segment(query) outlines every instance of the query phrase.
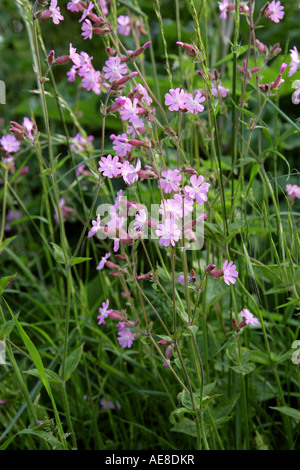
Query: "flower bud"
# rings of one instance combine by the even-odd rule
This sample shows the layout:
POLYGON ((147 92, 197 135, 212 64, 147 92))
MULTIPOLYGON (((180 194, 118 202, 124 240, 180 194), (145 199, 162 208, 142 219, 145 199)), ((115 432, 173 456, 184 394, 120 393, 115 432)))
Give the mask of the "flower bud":
POLYGON ((62 56, 61 56, 56 59, 55 58, 54 64, 57 65, 62 65, 68 63, 70 59, 70 57, 66 55, 62 56))
POLYGON ((165 356, 167 360, 171 360, 170 359, 172 355, 172 345, 168 345, 165 351, 165 356))
POLYGON ((54 50, 51 50, 47 58, 48 65, 49 64, 51 65, 52 64, 54 60, 55 52, 54 50))
POLYGON ((223 276, 224 274, 223 270, 210 270, 212 271, 208 271, 208 274, 213 277, 218 278, 223 276))

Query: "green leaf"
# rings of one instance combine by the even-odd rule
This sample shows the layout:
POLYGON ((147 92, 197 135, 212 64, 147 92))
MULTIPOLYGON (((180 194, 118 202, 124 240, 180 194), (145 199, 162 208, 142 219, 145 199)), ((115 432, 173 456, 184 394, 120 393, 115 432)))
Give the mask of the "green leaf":
POLYGON ((67 356, 66 361, 65 367, 64 376, 63 375, 62 364, 60 367, 59 372, 59 376, 65 381, 69 379, 77 367, 82 356, 84 343, 81 344, 83 345, 81 345, 67 356))
POLYGON ((296 420, 300 420, 300 411, 294 408, 282 406, 283 407, 270 407, 270 408, 278 411, 283 414, 288 416, 291 417, 296 420))
MULTIPOLYGON (((49 381, 49 382, 60 383, 62 382, 61 378, 55 372, 45 368, 45 370, 46 376, 49 381)), ((24 371, 24 373, 36 377, 41 378, 39 371, 36 369, 29 369, 31 370, 24 371)))
POLYGON ((91 260, 93 258, 85 257, 76 257, 71 259, 70 266, 71 266, 87 261, 91 260))
MULTIPOLYGON (((1 326, 0 331, 0 338, 3 339, 8 337, 15 326, 15 322, 14 319, 13 319, 6 322, 1 326)), ((19 312, 16 316, 17 319, 19 314, 19 312)))
POLYGON ((191 333, 195 336, 198 329, 198 326, 194 325, 191 325, 186 328, 191 331, 191 333))
POLYGON ((51 434, 47 432, 41 430, 29 429, 24 429, 10 437, 0 446, 0 450, 5 450, 10 444, 18 435, 29 434, 40 438, 46 441, 51 446, 53 450, 62 450, 62 446, 60 442, 51 434))
POLYGON ((186 434, 193 437, 197 437, 197 433, 196 426, 195 422, 188 418, 184 417, 180 422, 171 428, 171 431, 186 434))
POLYGON ((12 237, 7 238, 1 243, 0 248, 0 252, 13 241, 16 237, 17 236, 14 236, 12 237))
POLYGON ((52 174, 53 172, 54 171, 50 168, 47 168, 43 170, 42 171, 41 173, 47 176, 52 174))
POLYGON ((1 296, 7 286, 10 280, 14 278, 16 276, 16 272, 15 274, 8 276, 2 277, 0 280, 0 294, 1 296))
POLYGON ((241 366, 230 366, 235 372, 244 375, 246 375, 254 370, 256 366, 255 365, 254 363, 247 363, 241 366))
POLYGON ((65 260, 62 248, 58 245, 52 242, 49 243, 53 246, 54 253, 53 251, 53 253, 54 257, 57 262, 57 263, 61 263, 61 264, 65 263, 65 260))

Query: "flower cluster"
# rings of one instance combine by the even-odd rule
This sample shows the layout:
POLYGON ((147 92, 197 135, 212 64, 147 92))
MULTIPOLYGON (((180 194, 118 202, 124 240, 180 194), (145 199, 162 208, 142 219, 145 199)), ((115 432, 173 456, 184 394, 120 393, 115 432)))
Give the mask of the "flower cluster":
POLYGON ((201 103, 205 102, 205 97, 200 91, 196 90, 193 95, 191 93, 187 93, 182 89, 178 88, 174 89, 170 89, 168 93, 165 94, 165 105, 168 106, 170 111, 180 111, 192 113, 197 114, 204 111, 204 107, 201 103))
POLYGON ((69 56, 73 63, 73 65, 67 73, 68 81, 72 82, 75 81, 76 77, 77 76, 81 78, 81 86, 85 89, 93 92, 99 95, 101 91, 100 89, 100 85, 102 81, 102 77, 100 71, 95 70, 92 64, 93 57, 90 57, 86 52, 82 51, 80 54, 76 52, 76 47, 75 49, 70 42, 69 52, 69 56))

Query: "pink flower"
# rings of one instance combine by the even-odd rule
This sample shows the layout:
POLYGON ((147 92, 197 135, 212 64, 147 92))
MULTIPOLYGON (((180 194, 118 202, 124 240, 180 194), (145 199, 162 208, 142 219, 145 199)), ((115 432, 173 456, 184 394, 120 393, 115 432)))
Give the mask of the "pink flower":
POLYGON ((117 17, 117 29, 118 33, 122 35, 127 36, 130 34, 130 19, 128 16, 120 15, 121 16, 117 17))
POLYGON ((121 173, 124 180, 126 184, 132 184, 136 181, 138 180, 138 173, 141 168, 141 163, 140 159, 138 159, 136 167, 135 167, 127 162, 129 161, 124 161, 121 167, 121 173))
MULTIPOLYGON (((182 285, 184 285, 184 275, 179 275, 177 278, 177 282, 182 285)), ((187 279, 189 283, 191 279, 191 278, 188 274, 187 279)))
POLYGON ((71 11, 72 12, 78 12, 80 11, 79 7, 81 0, 73 0, 69 1, 67 5, 67 9, 71 11))
POLYGON ((126 139, 127 141, 128 137, 127 134, 123 133, 123 134, 117 136, 113 134, 110 136, 110 140, 111 138, 113 142, 113 148, 117 155, 121 157, 125 157, 127 153, 131 151, 132 146, 127 142, 121 142, 120 139, 126 139))
MULTIPOLYGON (((114 404, 110 399, 106 398, 102 397, 104 398, 101 398, 100 403, 101 407, 105 410, 107 410, 107 407, 112 410, 113 409, 115 409, 115 405, 114 404)), ((117 400, 115 403, 117 408, 120 409, 122 408, 119 402, 117 400)))
POLYGON ((169 90, 170 93, 166 93, 165 96, 165 105, 168 106, 170 111, 177 111, 180 109, 185 109, 186 107, 186 94, 184 90, 179 88, 169 90))
POLYGON ((218 1, 218 5, 221 12, 220 17, 220 18, 225 19, 227 19, 227 14, 228 0, 224 0, 222 1, 218 1))
POLYGON ((73 47, 71 42, 69 45, 69 56, 75 66, 78 67, 81 65, 81 59, 79 54, 77 53, 76 52, 76 48, 73 47))
POLYGON ((106 0, 100 0, 100 5, 102 9, 103 14, 106 15, 108 14, 108 9, 106 4, 106 0))
POLYGON ((201 103, 205 101, 205 98, 200 91, 196 90, 194 93, 194 97, 190 92, 186 96, 186 106, 188 110, 188 112, 192 113, 197 114, 204 111, 204 107, 201 103))
POLYGON ((160 175, 164 178, 160 178, 160 183, 162 190, 166 193, 170 193, 173 191, 179 191, 179 187, 178 187, 182 178, 182 176, 177 169, 173 170, 169 169, 170 170, 164 171, 160 175))
POLYGON ((100 94, 100 86, 101 76, 100 72, 92 68, 92 69, 87 72, 82 78, 82 83, 81 83, 83 88, 89 91, 92 91, 97 94, 100 94))
POLYGON ((300 187, 296 185, 287 184, 286 187, 286 191, 290 199, 293 200, 296 198, 299 198, 300 200, 300 187))
POLYGON ((88 6, 83 12, 81 19, 78 21, 81 22, 89 15, 91 11, 94 7, 93 3, 91 2, 89 2, 88 6))
POLYGON ((0 143, 4 150, 10 153, 14 153, 18 151, 20 147, 20 143, 16 138, 15 136, 8 134, 7 136, 3 136, 0 140, 0 143))
POLYGON ((290 77, 296 72, 300 63, 298 50, 297 49, 295 45, 293 49, 290 49, 290 55, 292 60, 291 61, 289 65, 290 69, 288 75, 290 77))
MULTIPOLYGON (((249 325, 256 326, 260 324, 260 323, 258 319, 247 309, 243 309, 240 313, 244 320, 242 323, 245 322, 246 325, 251 324, 249 325)), ((241 327, 242 324, 238 325, 241 327)))
POLYGON ((27 135, 33 142, 34 138, 31 132, 34 126, 34 122, 31 121, 28 117, 24 117, 23 122, 23 126, 25 127, 27 135))
POLYGON ((113 310, 112 309, 108 309, 109 304, 109 300, 107 298, 106 302, 104 302, 102 303, 102 307, 99 308, 99 313, 101 314, 97 316, 97 319, 99 319, 98 325, 103 324, 105 324, 105 318, 107 318, 110 312, 111 314, 113 310))
POLYGON ((51 11, 51 16, 54 24, 60 24, 58 23, 62 20, 64 20, 64 18, 60 13, 60 7, 57 6, 57 0, 51 0, 49 8, 50 13, 51 11))
POLYGON ((204 177, 200 175, 198 178, 196 175, 192 175, 190 179, 192 186, 186 185, 184 189, 184 193, 190 197, 190 198, 195 199, 197 203, 202 205, 206 200, 207 202, 207 197, 206 193, 208 192, 210 185, 209 183, 204 183, 204 177))
POLYGON ((84 40, 88 39, 92 39, 93 31, 93 26, 90 20, 88 19, 86 19, 83 23, 81 28, 82 32, 81 35, 82 35, 84 40))
POLYGON ((300 82, 298 81, 299 82, 297 86, 296 84, 295 91, 292 95, 292 100, 293 104, 295 104, 296 105, 300 103, 300 82))
POLYGON ((119 336, 118 341, 120 345, 124 348, 131 348, 131 347, 136 336, 136 334, 133 334, 130 330, 129 328, 123 328, 119 330, 118 335, 119 336))
POLYGON ((226 97, 228 92, 230 92, 230 89, 228 89, 222 86, 220 82, 218 83, 214 83, 212 87, 212 95, 219 99, 224 98, 226 97))
POLYGON ((129 98, 125 98, 126 100, 122 107, 119 111, 119 113, 122 117, 120 118, 123 120, 127 120, 132 123, 134 124, 138 116, 137 117, 138 109, 140 108, 137 107, 138 99, 134 98, 132 102, 129 98))
POLYGON ((143 121, 141 118, 136 117, 136 118, 133 119, 131 123, 133 125, 128 126, 125 132, 133 138, 139 135, 140 133, 145 132, 145 129, 143 121))
POLYGON ((228 262, 228 260, 226 260, 223 265, 223 268, 222 268, 224 275, 224 282, 228 285, 230 285, 230 283, 234 284, 236 283, 236 279, 234 278, 238 277, 238 273, 236 270, 236 265, 234 265, 232 261, 228 262))
POLYGON ((100 227, 100 216, 98 213, 96 221, 93 220, 92 223, 92 227, 90 231, 88 232, 88 236, 89 238, 95 235, 98 230, 100 227))
POLYGON ((106 261, 111 255, 111 253, 106 253, 101 259, 96 269, 98 270, 102 270, 104 268, 106 261))
POLYGON ((183 218, 183 213, 185 217, 189 215, 190 212, 193 212, 193 199, 188 196, 183 197, 181 194, 175 194, 173 199, 169 200, 174 202, 173 203, 173 209, 176 214, 181 218, 183 218))
POLYGON ((108 81, 112 82, 116 80, 120 80, 124 74, 125 75, 128 71, 127 66, 123 63, 121 62, 121 58, 119 57, 111 57, 104 63, 106 64, 103 68, 104 73, 105 71, 105 79, 110 80, 108 81))
POLYGON ((121 164, 119 161, 118 155, 113 157, 110 154, 106 157, 102 157, 100 161, 99 160, 99 165, 100 165, 98 169, 99 172, 103 173, 103 176, 106 176, 110 178, 116 177, 120 175, 120 170, 121 164))
POLYGON ((175 246, 175 242, 177 242, 178 241, 181 234, 181 232, 174 220, 170 218, 165 220, 163 224, 158 224, 158 228, 156 231, 156 235, 160 237, 159 243, 166 247, 170 245, 175 246))
POLYGON ((143 95, 143 98, 147 106, 150 106, 152 102, 152 98, 149 95, 146 89, 143 85, 139 84, 134 88, 133 92, 137 92, 143 95))
POLYGON ((282 6, 280 1, 271 0, 273 1, 271 2, 266 10, 265 15, 266 16, 272 20, 273 22, 278 23, 283 17, 285 13, 284 12, 284 7, 282 6))
POLYGON ((141 209, 135 217, 135 221, 133 224, 134 228, 138 231, 142 230, 145 225, 147 221, 147 214, 145 210, 143 209, 141 209))

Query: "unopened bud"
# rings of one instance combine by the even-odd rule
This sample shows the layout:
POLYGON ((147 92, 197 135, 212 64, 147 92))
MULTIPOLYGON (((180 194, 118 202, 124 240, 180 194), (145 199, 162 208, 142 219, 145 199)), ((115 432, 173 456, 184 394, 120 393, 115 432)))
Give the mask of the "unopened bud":
POLYGON ((268 93, 269 88, 269 84, 260 84, 258 85, 261 90, 266 93, 267 91, 268 93))
POLYGON ((188 174, 193 175, 197 174, 197 171, 191 168, 185 168, 184 172, 188 174))
POLYGON ((102 18, 98 17, 96 14, 91 12, 90 14, 89 12, 88 18, 92 21, 98 25, 104 26, 102 25, 106 24, 106 21, 102 18))
POLYGON ((190 271, 192 282, 194 282, 195 284, 196 280, 196 274, 194 269, 191 269, 191 273, 190 271))
POLYGON ((54 60, 55 52, 54 50, 51 50, 47 58, 48 65, 49 64, 51 65, 52 64, 54 60))
POLYGON ((55 58, 54 64, 57 65, 62 65, 68 63, 70 59, 70 57, 66 55, 62 56, 61 56, 56 59, 55 58))
POLYGON ((165 351, 165 356, 168 361, 171 358, 172 354, 172 346, 170 345, 168 345, 165 351))
POLYGON ((138 276, 137 279, 140 280, 146 280, 150 278, 153 278, 153 273, 150 272, 150 273, 138 276))
POLYGON ((234 328, 236 331, 239 331, 239 328, 236 318, 233 318, 232 321, 234 328))
POLYGON ((122 277, 122 274, 114 272, 110 272, 109 274, 113 277, 122 277))
POLYGON ((195 56, 197 55, 197 51, 195 47, 193 45, 186 43, 182 43, 184 42, 177 41, 176 44, 181 47, 182 47, 187 51, 189 55, 195 56))
POLYGON ((108 317, 114 320, 118 320, 119 321, 123 319, 123 318, 119 312, 114 310, 112 312, 108 313, 108 317))
POLYGON ((282 64, 280 68, 280 74, 283 74, 286 69, 287 65, 286 63, 282 63, 282 64))
POLYGON ((118 265, 108 260, 106 260, 106 263, 105 263, 108 268, 110 269, 114 269, 118 270, 121 268, 118 265))
POLYGON ((223 276, 224 274, 223 270, 211 270, 213 271, 208 271, 208 274, 213 277, 218 278, 223 276))
POLYGON ((261 52, 262 54, 266 54, 267 50, 267 46, 263 44, 263 43, 258 40, 256 40, 256 45, 260 53, 261 52))

